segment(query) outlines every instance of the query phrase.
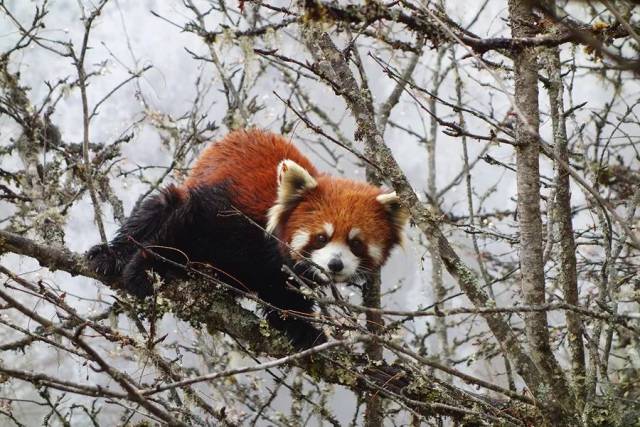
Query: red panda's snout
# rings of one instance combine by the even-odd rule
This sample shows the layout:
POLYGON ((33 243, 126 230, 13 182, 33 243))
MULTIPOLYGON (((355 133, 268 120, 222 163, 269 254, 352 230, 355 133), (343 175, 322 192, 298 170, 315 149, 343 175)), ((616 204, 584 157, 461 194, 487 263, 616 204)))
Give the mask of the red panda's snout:
POLYGON ((277 235, 285 244, 290 256, 295 259, 306 258, 319 267, 336 282, 345 282, 382 266, 388 257, 391 249, 402 241, 403 229, 408 217, 406 210, 402 208, 395 193, 385 194, 377 187, 364 183, 323 175, 314 177, 303 168, 289 160, 285 160, 278 166, 278 193, 276 203, 269 211, 267 230, 277 235))
POLYGON ((383 260, 383 250, 380 244, 363 241, 363 235, 360 229, 354 226, 347 231, 344 226, 336 227, 332 222, 324 222, 319 229, 317 224, 310 223, 307 227, 289 232, 291 236, 289 246, 291 250, 291 256, 295 259, 305 257, 322 269, 322 272, 330 276, 335 282, 346 282, 353 278, 359 273, 365 273, 382 264, 383 260))

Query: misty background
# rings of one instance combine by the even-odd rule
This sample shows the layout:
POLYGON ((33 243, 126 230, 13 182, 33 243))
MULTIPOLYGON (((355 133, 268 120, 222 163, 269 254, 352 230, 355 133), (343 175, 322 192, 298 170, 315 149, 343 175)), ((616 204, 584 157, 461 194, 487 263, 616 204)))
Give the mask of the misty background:
MULTIPOLYGON (((125 135, 131 135, 110 171, 111 183, 126 215, 160 177, 163 185, 180 181, 187 170, 179 168, 164 176, 179 146, 180 127, 196 102, 199 109, 217 128, 207 133, 211 142, 229 132, 223 121, 226 111, 221 80, 213 65, 193 57, 206 56, 209 49, 198 36, 180 28, 195 19, 181 1, 113 0, 102 11, 93 28, 85 66, 94 74, 88 87, 89 104, 94 105, 133 73, 151 65, 140 78, 123 85, 101 105, 89 131, 92 143, 109 144, 125 135)), ((227 70, 243 70, 251 82, 249 96, 259 108, 248 125, 285 133, 323 172, 365 180, 364 168, 349 152, 333 145, 334 159, 318 141, 322 140, 294 116, 276 95, 287 98, 292 88, 276 67, 260 67, 260 57, 251 51, 253 42, 235 39, 229 29, 229 16, 215 12, 206 17, 207 27, 221 32, 214 45, 227 70)), ((396 250, 382 271, 384 309, 414 310, 434 304, 430 256, 423 237, 410 227, 406 246, 396 250)), ((384 137, 414 189, 426 201, 428 169, 426 144, 400 128, 427 136, 431 120, 406 93, 393 110, 384 137)), ((509 119, 513 83, 505 72, 484 70, 463 47, 442 54, 443 69, 456 60, 465 83, 463 98, 465 107, 490 113, 494 117, 509 119)), ((113 301, 113 291, 94 280, 40 268, 36 260, 3 253, 1 263, 29 278, 42 280, 66 292, 68 302, 85 313, 99 312, 113 301)), ((21 84, 29 87, 30 100, 38 106, 49 93, 45 84, 75 75, 72 62, 34 44, 12 56, 10 70, 19 72, 21 84)), ((467 194, 461 174, 464 164, 460 139, 438 131, 436 144, 437 188, 451 187, 440 199, 442 215, 467 216, 467 194)), ((591 112, 603 108, 616 90, 624 90, 622 100, 639 98, 638 80, 627 79, 617 88, 592 73, 578 72, 572 76, 573 92, 565 91, 567 108, 587 102, 569 119, 574 129, 591 119, 591 112)), ((474 199, 487 212, 516 210, 516 173, 479 160, 472 169, 474 199)), ((73 357, 35 343, 44 350, 1 354, 2 362, 21 369, 45 370, 59 377, 88 383, 105 380, 73 357)), ((450 328, 450 339, 467 341, 456 348, 453 359, 465 361, 455 368, 505 385, 504 368, 500 359, 475 358, 475 335, 485 330, 483 319, 473 317, 450 328)), ((387 98, 397 83, 387 77, 374 58, 403 70, 411 54, 381 49, 363 36, 358 46, 375 100, 387 98)), ((69 207, 64 226, 65 244, 70 250, 82 253, 100 241, 88 193, 69 207)), ((41 36, 80 44, 84 31, 78 1, 52 0, 41 36)), ((353 141, 354 122, 341 99, 322 83, 304 79, 299 81, 313 103, 336 122, 342 134, 353 141)), ((81 142, 83 137, 81 98, 76 87, 62 93, 62 97, 51 117, 65 141, 81 142)), ((483 37, 509 36, 505 2, 490 0, 470 29, 483 37)), ((310 59, 295 26, 263 36, 256 42, 262 50, 274 49, 303 61, 310 59)), ((170 341, 196 346, 216 345, 206 332, 200 332, 166 314, 159 325, 170 341)), ((484 155, 513 168, 515 160, 513 146, 468 139, 469 159, 484 155)), ((128 372, 143 379, 148 373, 136 355, 105 341, 100 347, 128 372)), ((352 419, 355 396, 337 385, 332 387, 331 406, 339 420, 346 424, 352 419)), ((430 88, 437 59, 436 49, 425 49, 412 77, 420 87, 430 88)), ((468 265, 476 266, 469 235, 459 226, 443 227, 468 265)), ((483 2, 446 2, 447 13, 462 25, 474 19, 483 2)), ((506 239, 480 239, 481 250, 517 262, 515 246, 506 239)), ((13 21, 0 13, 0 52, 11 48, 20 36, 13 21)), ((39 1, 7 0, 3 2, 19 21, 29 23, 39 1)), ((0 383, 0 395, 32 400, 38 392, 25 382, 0 383)), ((497 235, 513 234, 518 225, 513 215, 505 215, 500 221, 486 220, 481 228, 497 235)), ((28 424, 39 419, 47 408, 26 403, 12 408, 15 415, 28 424)), ((498 305, 511 306, 520 299, 520 289, 498 284, 495 290, 498 305)), ((8 117, 0 115, 0 146, 19 137, 21 130, 8 117)), ((579 46, 561 50, 563 59, 591 66, 598 63, 579 46)), ((216 369, 184 349, 174 348, 183 365, 193 364, 206 371, 216 369)), ((439 97, 454 103, 456 78, 449 72, 439 88, 439 97)), ((103 217, 108 239, 112 237, 120 225, 110 205, 104 205, 103 217)), ((575 229, 595 228, 596 219, 587 210, 573 217, 575 229)), ((477 134, 488 134, 488 124, 469 114, 466 128, 477 134)), ((24 167, 16 153, 2 159, 1 168, 10 171, 24 167)), ((432 318, 418 318, 409 327, 416 332, 433 329, 432 318)), ((124 315, 109 321, 134 336, 137 332, 124 315)), ((16 213, 14 204, 1 201, 0 220, 7 221, 16 213)), ((544 141, 552 140, 550 118, 542 114, 541 130, 544 141)), ((55 320, 56 311, 33 300, 32 309, 55 320)), ((187 166, 207 144, 203 143, 186 153, 180 165, 187 166)), ((566 7, 587 22, 598 19, 588 15, 578 3, 566 7)), ((627 122, 610 132, 637 134, 637 123, 627 122)), ((279 393, 275 407, 282 411, 289 411, 288 392, 279 393)), ((541 157, 541 175, 551 180, 554 165, 541 157)), ((465 296, 461 295, 447 300, 447 307, 470 306, 465 296)), ((119 416, 120 408, 105 404, 100 419, 119 416)), ((438 357, 439 345, 433 334, 426 339, 431 356, 438 357)), ((9 341, 19 334, 0 326, 0 341, 9 341)), ((343 287, 344 295, 359 304, 359 290, 343 287)), ((453 120, 454 111, 439 104, 438 115, 453 120)), ((239 380, 270 384, 267 376, 256 375, 239 380)), ((571 192, 576 206, 585 203, 582 191, 571 192)), ((251 361, 238 353, 230 358, 239 366, 251 361)), ((445 284, 451 295, 459 293, 446 273, 445 284)), ((585 256, 597 255, 598 247, 582 246, 585 256)), ((69 404, 89 398, 70 394, 64 398, 69 404)), ((541 112, 548 109, 547 96, 540 92, 541 112)), ((563 322, 563 313, 551 313, 551 322, 563 322)), ((624 111, 626 104, 617 100, 612 109, 624 111)), ((393 34, 399 39, 411 39, 399 29, 393 34)), ((286 8, 292 5, 285 1, 271 3, 286 8)), ((204 11, 209 2, 195 1, 204 11)), ((582 136, 594 132, 589 126, 582 131, 582 136)), ((495 53, 487 57, 505 62, 495 53)), ((343 35, 332 33, 339 44, 343 35)), ((29 295, 20 295, 21 299, 29 303, 29 295)), ((458 386, 467 387, 463 382, 453 379, 458 386)), ((254 6, 245 4, 248 15, 254 6)), ((229 411, 244 409, 230 405, 229 411)), ((363 145, 353 143, 360 152, 363 145)), ((428 96, 420 98, 426 105, 428 96)))

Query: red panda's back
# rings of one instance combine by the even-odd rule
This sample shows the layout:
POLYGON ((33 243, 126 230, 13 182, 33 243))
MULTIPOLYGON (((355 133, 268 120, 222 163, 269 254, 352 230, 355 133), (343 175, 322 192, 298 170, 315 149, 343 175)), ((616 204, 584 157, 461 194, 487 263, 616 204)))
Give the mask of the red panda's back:
POLYGON ((317 176, 318 172, 305 156, 285 138, 277 134, 255 129, 234 131, 218 142, 210 145, 201 153, 185 183, 185 187, 209 186, 226 182, 229 187, 230 195, 235 206, 260 224, 266 224, 266 213, 276 200, 277 182, 276 172, 278 164, 285 159, 290 159, 306 169, 313 176, 317 176))

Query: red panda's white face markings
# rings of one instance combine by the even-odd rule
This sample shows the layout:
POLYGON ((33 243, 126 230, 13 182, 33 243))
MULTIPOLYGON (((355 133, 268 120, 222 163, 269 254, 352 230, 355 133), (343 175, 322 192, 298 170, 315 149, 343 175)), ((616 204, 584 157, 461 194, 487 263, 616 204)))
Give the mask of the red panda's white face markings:
POLYGON ((381 246, 377 244, 373 243, 372 243, 368 245, 368 252, 370 257, 379 265, 381 265, 384 259, 383 250, 381 246))
POLYGON ((352 251, 348 244, 339 236, 335 232, 335 226, 329 222, 324 222, 320 228, 315 230, 308 244, 305 249, 304 254, 309 257, 312 262, 320 267, 337 281, 345 281, 356 274, 361 263, 359 256, 352 251))
POLYGON ((334 225, 326 222, 323 226, 324 233, 317 234, 310 242, 305 251, 313 263, 317 264, 337 281, 346 281, 355 276, 357 272, 372 268, 381 265, 383 261, 383 253, 382 244, 367 239, 360 228, 354 227, 348 230, 345 235, 334 235, 334 225))
POLYGON ((309 232, 305 230, 298 230, 293 234, 289 245, 293 251, 301 253, 305 247, 306 247, 310 240, 311 236, 309 232))
POLYGON ((323 228, 328 238, 329 238, 330 240, 334 233, 334 228, 333 224, 329 223, 324 223, 323 226, 323 228))
POLYGON ((332 242, 319 249, 312 251, 310 254, 311 261, 319 266, 326 272, 331 275, 334 280, 338 282, 343 282, 354 276, 360 266, 361 261, 356 255, 352 253, 348 246, 343 243, 337 242, 332 242))

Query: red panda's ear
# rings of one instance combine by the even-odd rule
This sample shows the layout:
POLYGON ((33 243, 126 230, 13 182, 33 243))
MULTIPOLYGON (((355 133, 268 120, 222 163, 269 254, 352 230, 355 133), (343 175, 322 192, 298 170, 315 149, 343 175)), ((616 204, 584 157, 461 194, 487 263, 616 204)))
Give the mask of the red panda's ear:
POLYGON ((282 160, 277 168, 277 199, 275 203, 269 210, 267 216, 268 221, 266 231, 270 233, 274 232, 281 221, 282 216, 299 202, 306 191, 316 188, 318 184, 316 180, 309 173, 306 169, 289 159, 282 160))
POLYGON ((376 199, 385 209, 391 222, 394 231, 397 235, 398 241, 402 244, 404 240, 404 232, 403 230, 408 220, 410 215, 407 209, 402 206, 396 192, 389 193, 384 193, 377 196, 376 199))

